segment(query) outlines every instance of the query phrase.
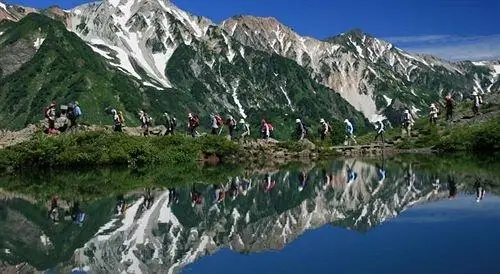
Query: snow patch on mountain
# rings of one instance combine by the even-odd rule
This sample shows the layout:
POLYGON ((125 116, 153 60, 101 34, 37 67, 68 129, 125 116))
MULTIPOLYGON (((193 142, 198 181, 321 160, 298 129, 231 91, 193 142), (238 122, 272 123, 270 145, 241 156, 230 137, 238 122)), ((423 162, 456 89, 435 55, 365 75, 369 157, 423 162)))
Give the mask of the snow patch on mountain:
POLYGON ((288 105, 292 111, 295 111, 292 105, 292 103, 288 95, 288 94, 283 87, 284 86, 280 86, 280 89, 281 91, 284 95, 287 101, 288 105))
POLYGON ((100 49, 94 45, 93 44, 89 44, 89 45, 93 51, 99 54, 105 58, 109 60, 113 60, 113 57, 110 56, 110 53, 100 49))
POLYGON ((172 212, 168 202, 166 203, 164 203, 160 211, 160 214, 158 220, 159 223, 171 224, 174 226, 179 226, 180 224, 179 220, 177 218, 172 212))
POLYGON ((232 96, 234 101, 238 108, 238 110, 240 114, 243 118, 247 118, 247 116, 245 113, 245 111, 242 104, 241 103, 238 97, 237 91, 239 87, 239 79, 234 86, 232 88, 232 96))
POLYGON ((146 86, 152 87, 156 89, 157 90, 164 90, 164 88, 159 87, 149 82, 143 82, 143 85, 146 86))
MULTIPOLYGON (((112 50, 116 52, 117 54, 116 56, 120 62, 121 63, 117 64, 112 62, 109 63, 112 65, 120 68, 125 72, 140 80, 141 79, 142 79, 140 75, 136 72, 132 65, 130 61, 129 56, 124 50, 119 47, 110 45, 103 41, 103 40, 96 38, 94 38, 89 42, 95 45, 101 45, 107 47, 112 50)), ((100 54, 104 57, 108 57, 108 53, 107 53, 103 51, 95 51, 100 54)))
POLYGON ((500 75, 500 65, 493 65, 494 73, 495 78, 496 76, 500 75))
POLYGON ((385 100, 387 104, 388 107, 392 102, 392 99, 389 97, 385 95, 383 95, 383 97, 385 100))
POLYGON ((52 243, 49 237, 44 234, 43 233, 40 237, 40 239, 41 243, 45 246, 49 246, 53 244, 52 243))
POLYGON ((37 49, 38 50, 41 46, 45 40, 45 38, 38 37, 35 41, 34 44, 35 49, 37 49))

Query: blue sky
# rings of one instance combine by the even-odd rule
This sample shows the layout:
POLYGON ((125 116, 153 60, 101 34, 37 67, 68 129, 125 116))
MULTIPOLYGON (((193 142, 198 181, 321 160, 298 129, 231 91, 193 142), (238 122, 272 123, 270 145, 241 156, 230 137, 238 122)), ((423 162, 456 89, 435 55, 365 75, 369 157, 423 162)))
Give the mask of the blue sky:
MULTIPOLYGON (((205 16, 216 22, 238 14, 249 14, 259 16, 273 16, 299 33, 321 39, 344 32, 350 29, 359 28, 377 37, 386 39, 409 51, 435 54, 448 59, 483 59, 500 58, 500 22, 498 15, 500 11, 500 1, 496 0, 359 0, 355 1, 333 0, 174 0, 175 5, 194 14, 205 16)), ((9 0, 5 2, 41 8, 51 5, 58 5, 64 8, 69 8, 88 1, 82 0, 9 0)))

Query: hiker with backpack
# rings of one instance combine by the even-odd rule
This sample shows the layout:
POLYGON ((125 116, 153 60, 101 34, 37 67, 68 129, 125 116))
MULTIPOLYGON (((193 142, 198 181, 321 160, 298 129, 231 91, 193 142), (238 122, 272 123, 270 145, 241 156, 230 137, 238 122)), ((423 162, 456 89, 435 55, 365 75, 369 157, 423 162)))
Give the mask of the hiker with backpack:
POLYGON ((323 141, 331 134, 332 130, 331 125, 329 125, 323 118, 321 119, 320 120, 321 140, 323 141))
POLYGON ((241 140, 244 142, 246 137, 249 136, 250 136, 250 128, 249 124, 246 123, 244 119, 241 119, 239 122, 239 123, 242 128, 241 140))
POLYGON ((232 117, 234 116, 229 115, 226 121, 227 126, 228 126, 230 137, 231 140, 233 140, 237 137, 235 136, 236 130, 236 124, 237 126, 236 120, 232 117))
POLYGON ((48 124, 48 133, 53 133, 55 132, 55 128, 56 110, 56 106, 55 102, 53 102, 45 109, 44 114, 48 124))
POLYGON ((122 130, 123 124, 118 113, 114 108, 113 110, 112 108, 111 113, 113 117, 114 126, 113 130, 116 132, 123 132, 123 128, 122 130))
POLYGON ((374 139, 374 141, 377 141, 380 136, 383 144, 384 142, 384 134, 385 130, 383 120, 379 120, 374 123, 375 124, 375 128, 377 131, 377 133, 374 139))
POLYGON ((262 119, 261 122, 261 128, 260 130, 261 134, 261 138, 265 140, 269 139, 270 137, 271 132, 273 131, 273 127, 271 123, 268 122, 264 119, 262 119))
POLYGON ((76 127, 76 120, 75 111, 75 107, 74 103, 69 103, 67 109, 67 117, 69 120, 70 121, 69 128, 70 129, 74 127, 76 127))
POLYGON ((437 123, 437 122, 439 111, 435 104, 433 102, 430 106, 429 119, 431 125, 436 125, 437 123))
POLYGON ((210 116, 210 120, 211 134, 214 135, 218 135, 219 133, 219 123, 220 116, 213 113, 210 116))
POLYGON ((141 127, 144 136, 148 136, 149 134, 149 127, 151 124, 151 117, 143 110, 142 109, 139 113, 141 125, 141 127))
POLYGON ((351 141, 353 141, 355 145, 357 145, 357 141, 355 140, 354 129, 354 128, 351 122, 347 119, 344 120, 345 128, 345 134, 346 132, 345 140, 345 144, 347 145, 351 145, 351 141))
POLYGON ((68 115, 71 122, 71 127, 75 127, 78 126, 78 119, 82 116, 82 112, 78 101, 76 101, 72 104, 70 104, 72 107, 71 112, 69 109, 68 111, 68 115))
POLYGON ((68 107, 66 106, 61 106, 61 112, 58 118, 56 118, 56 124, 55 122, 58 131, 61 133, 66 132, 70 126, 70 121, 68 118, 68 107))
POLYGON ((473 105, 472 109, 474 116, 480 115, 479 114, 479 108, 482 103, 482 99, 478 92, 476 91, 475 90, 472 94, 473 98, 473 105))
POLYGON ((451 94, 448 94, 445 98, 446 116, 446 121, 452 121, 453 117, 453 113, 455 105, 455 102, 452 97, 451 94))
POLYGON ((175 117, 171 116, 166 112, 165 112, 163 116, 164 120, 163 125, 165 126, 166 130, 164 134, 165 136, 169 135, 173 135, 176 127, 177 122, 175 117))
POLYGON ((296 137, 298 141, 302 141, 306 136, 306 129, 304 125, 300 119, 296 119, 296 137))
POLYGON ((403 130, 407 132, 408 137, 411 137, 411 130, 413 126, 414 122, 413 118, 409 110, 407 108, 403 113, 403 119, 402 117, 403 123, 402 122, 403 128, 403 130))
POLYGON ((198 133, 196 130, 199 125, 200 125, 200 121, 199 116, 195 114, 189 113, 188 116, 188 131, 193 138, 195 138, 198 133))

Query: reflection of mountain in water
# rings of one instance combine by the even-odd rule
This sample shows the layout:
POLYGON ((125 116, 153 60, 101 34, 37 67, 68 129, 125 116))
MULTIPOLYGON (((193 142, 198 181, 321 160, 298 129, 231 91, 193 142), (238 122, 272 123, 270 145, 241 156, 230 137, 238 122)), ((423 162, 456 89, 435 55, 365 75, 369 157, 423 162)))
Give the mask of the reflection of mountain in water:
POLYGON ((403 169, 388 170, 385 177, 378 167, 359 162, 334 162, 331 167, 304 172, 284 172, 247 178, 239 177, 231 179, 219 186, 196 185, 190 188, 155 192, 153 201, 146 207, 147 196, 133 201, 123 217, 116 217, 99 229, 95 236, 74 254, 75 264, 88 267, 94 272, 140 271, 145 272, 177 272, 185 265, 208 253, 214 252, 222 247, 228 247, 239 252, 249 252, 267 249, 279 249, 309 229, 320 227, 328 223, 364 231, 396 215, 410 206, 444 196, 436 191, 430 177, 412 172, 410 165, 403 169), (200 193, 203 199, 196 199, 200 193))

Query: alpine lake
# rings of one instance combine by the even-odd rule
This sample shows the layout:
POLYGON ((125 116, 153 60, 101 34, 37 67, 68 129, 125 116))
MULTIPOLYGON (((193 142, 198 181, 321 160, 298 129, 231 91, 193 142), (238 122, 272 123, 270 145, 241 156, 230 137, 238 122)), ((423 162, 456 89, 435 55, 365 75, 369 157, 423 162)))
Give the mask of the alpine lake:
POLYGON ((496 157, 479 157, 463 155, 396 155, 398 156, 361 159, 336 159, 310 164, 291 164, 277 168, 248 168, 233 166, 202 168, 193 176, 188 172, 172 177, 169 168, 155 167, 143 169, 101 169, 21 173, 0 179, 0 272, 7 273, 308 273, 500 273, 498 259, 500 255, 500 164, 496 157))

